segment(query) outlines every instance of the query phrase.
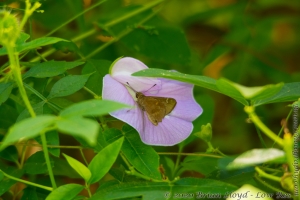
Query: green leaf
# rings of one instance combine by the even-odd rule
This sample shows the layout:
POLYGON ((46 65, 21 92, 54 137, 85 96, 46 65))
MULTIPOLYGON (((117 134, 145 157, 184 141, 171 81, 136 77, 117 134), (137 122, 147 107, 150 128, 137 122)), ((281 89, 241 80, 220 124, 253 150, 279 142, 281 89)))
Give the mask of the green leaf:
POLYGON ((6 101, 9 97, 14 86, 15 85, 11 82, 8 82, 4 83, 0 83, 0 105, 6 101))
MULTIPOLYGON (((51 37, 42 37, 37 39, 36 39, 26 43, 18 44, 16 46, 16 51, 20 53, 21 52, 27 50, 34 49, 39 47, 44 46, 51 44, 53 44, 60 41, 68 41, 66 40, 61 38, 51 37)), ((8 54, 6 48, 2 47, 4 48, 0 48, 0 56, 8 54)))
POLYGON ((29 118, 19 122, 12 126, 9 130, 9 131, 3 140, 1 145, 0 150, 2 150, 9 145, 22 139, 27 139, 35 137, 43 130, 53 124, 56 118, 55 116, 51 115, 41 115, 34 118, 29 118))
POLYGON ((117 102, 106 100, 100 100, 92 99, 94 100, 90 100, 74 104, 61 111, 60 116, 64 117, 83 116, 100 116, 108 113, 114 111, 124 108, 128 108, 129 106, 117 102))
POLYGON ((217 79, 216 85, 222 94, 224 94, 238 101, 244 105, 249 105, 248 102, 243 96, 240 92, 240 91, 235 88, 231 83, 233 83, 223 78, 222 78, 218 80, 217 79))
POLYGON ((300 95, 300 82, 295 82, 293 83, 288 83, 284 84, 280 91, 274 95, 268 98, 254 101, 254 106, 255 106, 272 103, 281 102, 295 101, 299 99, 300 95))
POLYGON ((90 74, 86 75, 70 75, 63 78, 56 82, 53 86, 48 97, 46 98, 50 99, 55 97, 59 97, 66 96, 70 95, 76 92, 82 88, 83 88, 90 75, 90 74))
POLYGON ((88 167, 90 170, 92 174, 92 176, 89 181, 90 184, 97 182, 107 173, 117 158, 124 140, 124 138, 123 137, 110 144, 103 149, 95 156, 91 162, 88 167))
POLYGON ((89 74, 93 73, 89 78, 85 86, 91 90, 95 93, 99 95, 102 95, 103 77, 107 74, 112 63, 111 61, 103 60, 99 60, 89 59, 84 66, 82 70, 82 74, 89 74))
POLYGON ((137 131, 128 125, 124 125, 122 129, 123 134, 124 133, 125 137, 124 142, 122 147, 122 151, 129 162, 140 172, 145 175, 154 179, 162 180, 161 175, 158 169, 159 167, 159 157, 157 153, 152 147, 147 145, 142 142, 139 135, 137 131))
MULTIPOLYGON (((33 109, 37 116, 38 115, 44 114, 44 106, 46 102, 45 101, 41 101, 41 102, 34 104, 32 106, 33 109)), ((31 116, 28 110, 28 109, 25 108, 20 114, 17 119, 16 121, 18 122, 23 120, 27 118, 30 118, 31 116)))
POLYGON ((163 182, 138 182, 109 185, 106 187, 101 187, 89 200, 101 200, 124 199, 128 199, 131 197, 143 196, 143 200, 150 200, 173 199, 178 199, 183 197, 178 195, 182 194, 189 195, 184 197, 188 199, 202 199, 201 194, 216 194, 221 196, 217 199, 222 199, 223 195, 228 194, 237 189, 237 187, 233 185, 219 181, 208 179, 187 178, 183 178, 171 184, 163 182))
MULTIPOLYGON (((59 141, 59 136, 57 131, 55 130, 51 131, 50 131, 45 134, 46 135, 47 145, 53 145, 58 146, 60 144, 59 141)), ((58 157, 60 156, 60 148, 48 148, 49 153, 50 153, 55 156, 58 157)), ((41 137, 39 137, 39 136, 34 139, 40 144, 42 144, 41 137)))
POLYGON ((67 161, 74 170, 82 177, 83 177, 86 182, 88 182, 88 181, 91 177, 91 171, 84 165, 80 162, 73 158, 65 154, 63 154, 67 161))
POLYGON ((71 118, 58 118, 60 119, 56 121, 56 123, 58 130, 62 132, 76 137, 80 137, 84 139, 90 145, 95 145, 99 128, 99 124, 95 121, 90 119, 86 119, 81 117, 73 117, 71 118))
MULTIPOLYGON (((16 167, 10 166, 6 166, 1 163, 0 166, 0 172, 3 176, 3 172, 2 174, 1 170, 7 174, 8 174, 16 178, 21 178, 24 172, 24 170, 15 168, 16 167)), ((10 189, 12 185, 14 185, 17 181, 11 179, 4 176, 1 180, 0 178, 0 196, 1 196, 10 189)))
POLYGON ((277 149, 273 148, 269 148, 267 149, 253 149, 246 152, 237 157, 234 161, 228 164, 227 169, 237 169, 255 165, 258 164, 267 162, 284 163, 286 160, 286 156, 284 151, 277 149))
POLYGON ((120 40, 125 46, 131 50, 152 58, 156 60, 169 63, 182 64, 186 64, 190 62, 191 53, 183 31, 176 27, 166 23, 160 23, 163 22, 160 18, 160 21, 156 20, 156 21, 147 22, 146 25, 142 25, 138 27, 133 27, 133 31, 128 34, 120 39, 120 40), (144 38, 142 39, 136 39, 138 38, 144 38))
POLYGON ((84 189, 84 186, 76 184, 65 184, 67 185, 63 185, 54 190, 47 196, 46 200, 71 200, 84 189))
POLYGON ((66 70, 71 69, 84 63, 82 62, 75 62, 55 61, 49 61, 47 62, 39 63, 34 66, 35 67, 30 68, 30 70, 23 75, 23 79, 30 77, 40 78, 51 77, 59 75, 65 72, 66 70))
POLYGON ((132 76, 151 77, 159 77, 176 80, 192 84, 205 88, 215 91, 220 92, 216 85, 216 80, 209 77, 203 76, 192 75, 184 74, 179 72, 167 70, 159 69, 155 69, 151 68, 153 69, 147 69, 136 72, 132 74, 132 76))
POLYGON ((38 198, 36 190, 34 187, 27 187, 23 190, 23 194, 21 200, 38 200, 38 198))
MULTIPOLYGON (((25 173, 34 175, 37 174, 44 174, 48 172, 48 170, 43 151, 39 151, 35 153, 28 158, 25 163, 24 166, 25 173)), ((52 168, 54 165, 54 163, 50 156, 50 162, 52 168)))
POLYGON ((184 159, 184 160, 181 164, 182 167, 181 172, 183 172, 183 168, 185 170, 192 170, 200 173, 206 176, 218 168, 218 164, 219 158, 207 157, 189 156, 184 159))
POLYGON ((252 100, 255 100, 268 98, 279 92, 282 88, 284 84, 285 83, 279 83, 275 85, 271 84, 259 87, 246 87, 242 85, 223 79, 237 89, 243 96, 244 98, 252 100))
POLYGON ((8 147, 4 149, 4 150, 0 152, 0 157, 7 160, 17 163, 18 161, 18 152, 15 146, 8 146, 8 147))
POLYGON ((52 159, 54 162, 54 167, 52 169, 55 176, 61 176, 68 177, 74 179, 80 179, 82 178, 69 164, 65 159, 63 159, 56 157, 52 157, 52 159))

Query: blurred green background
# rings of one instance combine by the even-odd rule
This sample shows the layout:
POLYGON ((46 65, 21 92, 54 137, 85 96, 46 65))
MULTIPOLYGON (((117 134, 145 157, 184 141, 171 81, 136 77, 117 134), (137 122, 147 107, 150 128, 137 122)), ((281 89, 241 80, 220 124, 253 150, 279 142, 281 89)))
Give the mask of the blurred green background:
MULTIPOLYGON (((168 0, 164 1, 130 0, 108 0, 99 6, 78 17, 51 35, 69 40, 75 39, 75 43, 60 43, 53 46, 58 50, 47 57, 47 60, 62 60, 71 61, 81 59, 96 65, 103 75, 108 73, 109 61, 113 61, 121 56, 129 56, 139 59, 151 68, 173 69, 183 73, 208 76, 216 79, 223 77, 246 86, 258 86, 283 82, 294 82, 300 80, 299 66, 300 58, 300 0, 294 0, 285 1, 279 0, 168 0), (130 15, 134 11, 148 7, 142 12, 130 15), (154 6, 148 6, 154 2, 154 6)), ((253 148, 262 147, 253 124, 249 123, 242 105, 226 96, 202 88, 196 87, 194 91, 195 97, 204 109, 204 113, 195 122, 194 132, 199 131, 201 126, 209 122, 213 128, 212 144, 226 154, 237 154, 253 148)), ((24 31, 31 35, 32 40, 46 35, 69 19, 98 2, 94 0, 47 0, 42 2, 41 11, 34 13, 24 31)), ((290 110, 287 103, 278 103, 259 107, 256 110, 260 118, 276 133, 281 129, 280 121, 287 116, 290 110)), ((196 152, 205 151, 207 147, 205 143, 192 137, 183 152, 196 152)), ((93 97, 83 90, 69 97, 70 101, 76 102, 93 97)), ((24 2, 7 0, 1 2, 2 6, 7 5, 14 8, 24 8, 24 2)), ((102 80, 98 76, 98 85, 92 85, 95 92, 101 95, 102 80)), ((36 52, 30 52, 21 61, 29 61, 37 57, 36 52)), ((178 147, 157 147, 157 151, 176 151, 178 147)), ((70 74, 80 74, 83 66, 70 70, 70 74)), ((44 47, 37 51, 42 54, 52 47, 44 47)), ((22 12, 12 9, 18 16, 22 16, 22 12)), ((268 138, 264 138, 269 147, 272 143, 268 138)), ((67 139, 61 142, 67 144, 71 141, 67 139)), ((1 62, 7 61, 5 57, 1 57, 1 62)))

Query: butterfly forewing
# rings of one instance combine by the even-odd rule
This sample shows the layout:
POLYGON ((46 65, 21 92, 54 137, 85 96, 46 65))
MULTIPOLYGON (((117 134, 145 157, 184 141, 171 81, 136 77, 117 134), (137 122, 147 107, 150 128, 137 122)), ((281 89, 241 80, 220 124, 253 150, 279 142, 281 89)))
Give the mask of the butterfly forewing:
POLYGON ((159 122, 161 122, 163 118, 173 110, 176 105, 176 100, 172 98, 158 97, 150 96, 146 96, 139 92, 137 94, 137 101, 139 105, 142 110, 146 111, 148 117, 151 122, 156 126, 157 126, 159 122))

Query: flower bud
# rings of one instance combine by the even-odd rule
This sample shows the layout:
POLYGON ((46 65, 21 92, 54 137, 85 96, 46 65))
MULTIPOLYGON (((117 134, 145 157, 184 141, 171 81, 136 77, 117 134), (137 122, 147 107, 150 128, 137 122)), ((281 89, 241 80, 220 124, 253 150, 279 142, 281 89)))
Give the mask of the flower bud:
POLYGON ((0 44, 5 45, 11 45, 8 43, 12 42, 12 46, 18 36, 18 28, 19 24, 15 16, 13 16, 10 12, 3 10, 1 11, 0 12, 0 44))
POLYGON ((209 123, 205 124, 207 125, 202 125, 201 127, 201 131, 194 134, 195 136, 200 138, 206 142, 207 142, 207 143, 211 141, 212 135, 212 131, 211 124, 209 123))

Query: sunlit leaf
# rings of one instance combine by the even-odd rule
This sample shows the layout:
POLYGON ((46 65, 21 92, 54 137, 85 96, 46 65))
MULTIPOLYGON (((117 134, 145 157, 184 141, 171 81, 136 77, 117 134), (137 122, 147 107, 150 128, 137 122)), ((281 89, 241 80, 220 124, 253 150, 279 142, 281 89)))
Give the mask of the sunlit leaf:
POLYGON ((65 154, 63 154, 66 159, 70 165, 80 176, 84 178, 86 182, 90 179, 91 175, 91 173, 89 169, 87 167, 77 160, 65 154))
POLYGON ((121 138, 110 144, 103 149, 95 156, 91 162, 88 167, 92 173, 92 175, 89 181, 89 183, 94 183, 100 180, 109 170, 115 161, 120 151, 121 147, 123 143, 124 138, 121 138))
POLYGON ((84 189, 84 186, 76 184, 65 184, 67 185, 63 185, 54 190, 47 196, 46 200, 71 200, 84 189))

